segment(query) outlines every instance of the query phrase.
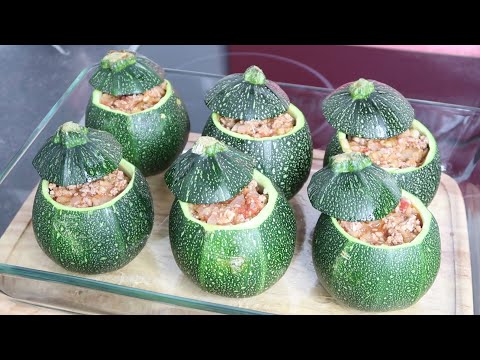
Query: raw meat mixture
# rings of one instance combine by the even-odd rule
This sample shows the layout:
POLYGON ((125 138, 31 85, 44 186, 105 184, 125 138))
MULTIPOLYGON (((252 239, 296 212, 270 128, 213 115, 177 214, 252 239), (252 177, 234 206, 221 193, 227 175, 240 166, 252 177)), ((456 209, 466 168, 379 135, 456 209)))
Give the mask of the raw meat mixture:
POLYGON ((212 204, 189 204, 190 210, 194 217, 209 224, 218 225, 234 225, 245 222, 255 217, 266 205, 268 201, 268 198, 266 194, 261 192, 256 181, 252 180, 247 187, 232 199, 223 202, 212 204))
POLYGON ((295 125, 295 120, 289 113, 285 113, 273 118, 262 120, 249 120, 251 121, 236 120, 231 118, 223 117, 219 119, 221 124, 226 128, 234 132, 250 136, 256 138, 272 137, 273 136, 283 135, 291 131, 295 125))
POLYGON ((125 189, 129 183, 129 179, 122 171, 118 169, 98 180, 80 185, 58 186, 53 183, 49 183, 49 193, 53 200, 64 205, 77 208, 83 208, 101 205, 113 199, 125 189))
POLYGON ((152 107, 157 104, 166 93, 167 82, 163 81, 159 86, 156 86, 144 93, 131 95, 113 96, 107 93, 103 93, 99 103, 108 106, 113 109, 122 111, 128 113, 134 113, 142 111, 152 107))
POLYGON ((425 136, 420 134, 418 130, 414 129, 410 129, 405 132, 397 136, 386 139, 366 139, 355 137, 348 138, 349 143, 352 151, 364 153, 378 166, 386 168, 400 168, 417 167, 422 165, 428 153, 428 140, 425 136))
POLYGON ((343 229, 352 236, 373 245, 399 245, 410 242, 419 234, 422 229, 422 223, 418 210, 406 199, 402 199, 394 211, 389 214, 384 218, 379 220, 368 222, 351 222, 338 220, 343 229))

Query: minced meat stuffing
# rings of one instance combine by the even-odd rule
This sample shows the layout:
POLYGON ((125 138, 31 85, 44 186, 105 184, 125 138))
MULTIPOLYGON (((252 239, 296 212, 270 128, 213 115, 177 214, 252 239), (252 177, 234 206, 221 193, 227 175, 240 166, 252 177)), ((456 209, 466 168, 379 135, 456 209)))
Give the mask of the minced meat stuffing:
POLYGON ((264 192, 262 193, 256 181, 252 180, 241 192, 232 199, 223 202, 212 204, 189 204, 190 210, 194 217, 209 224, 218 225, 234 225, 243 223, 255 217, 266 205, 268 201, 268 197, 264 192))
POLYGON ((295 120, 289 113, 285 113, 273 118, 262 120, 252 120, 248 121, 238 120, 226 117, 221 117, 220 122, 224 127, 236 133, 250 136, 256 138, 272 137, 273 136, 283 135, 291 131, 295 125, 295 120))
POLYGON ((399 245, 410 242, 419 234, 422 229, 422 222, 418 211, 408 200, 402 198, 395 210, 382 219, 369 222, 357 222, 339 221, 343 229, 352 236, 373 245, 399 245))
POLYGON ((400 168, 417 167, 422 165, 428 153, 428 139, 417 130, 412 128, 399 135, 386 139, 365 139, 357 137, 349 137, 348 140, 352 151, 364 153, 365 155, 369 156, 373 163, 381 167, 388 168, 400 168))
POLYGON ((114 96, 103 92, 100 103, 109 107, 115 110, 119 110, 128 113, 134 113, 142 111, 152 107, 157 104, 166 93, 167 82, 163 81, 159 86, 156 86, 144 93, 130 95, 114 96))
POLYGON ((129 179, 122 171, 118 169, 98 180, 80 185, 58 186, 53 183, 49 183, 49 193, 52 199, 61 204, 64 205, 77 208, 83 208, 101 205, 113 199, 125 189, 129 183, 129 179))

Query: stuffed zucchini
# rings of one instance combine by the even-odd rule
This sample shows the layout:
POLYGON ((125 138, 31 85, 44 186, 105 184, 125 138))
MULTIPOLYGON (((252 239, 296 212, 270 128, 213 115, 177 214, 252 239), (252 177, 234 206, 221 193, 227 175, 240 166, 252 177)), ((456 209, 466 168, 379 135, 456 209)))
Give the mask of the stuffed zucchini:
POLYGON ((176 197, 170 213, 169 234, 174 257, 179 267, 189 278, 206 291, 228 297, 247 297, 259 294, 275 284, 286 271, 293 257, 296 235, 296 223, 293 210, 284 196, 268 178, 255 169, 255 161, 243 153, 211 137, 200 137, 192 149, 180 156, 166 173, 165 178, 167 185, 176 197))
POLYGON ((121 145, 107 132, 86 128, 71 122, 62 125, 46 143, 33 160, 33 164, 42 179, 37 189, 32 212, 33 229, 38 243, 44 252, 55 262, 66 269, 75 272, 93 274, 108 272, 121 268, 131 261, 143 248, 153 227, 153 207, 151 195, 146 180, 135 166, 122 158, 121 145))
POLYGON ((154 175, 166 169, 181 152, 185 146, 190 128, 189 118, 185 105, 175 92, 170 82, 164 78, 163 73, 159 66, 147 59, 129 51, 111 51, 102 60, 98 69, 90 79, 90 83, 94 89, 86 110, 86 126, 110 132, 123 146, 124 157, 138 168, 144 176, 154 175))
POLYGON ((418 198, 404 191, 400 194, 400 189, 392 175, 377 167, 364 155, 351 153, 333 156, 328 165, 313 176, 309 188, 309 196, 313 206, 323 211, 316 225, 312 247, 313 262, 320 281, 327 291, 340 303, 363 311, 387 311, 405 308, 414 304, 425 294, 432 285, 439 271, 441 251, 439 229, 435 218, 418 198))

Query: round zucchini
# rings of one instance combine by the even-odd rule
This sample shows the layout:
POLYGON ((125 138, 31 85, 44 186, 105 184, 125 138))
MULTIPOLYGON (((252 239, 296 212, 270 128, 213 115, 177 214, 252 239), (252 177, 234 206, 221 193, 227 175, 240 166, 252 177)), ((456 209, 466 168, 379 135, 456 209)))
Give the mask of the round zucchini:
POLYGON ((91 78, 89 82, 94 88, 102 92, 117 96, 142 93, 162 83, 163 81, 163 71, 156 67, 149 59, 139 56, 134 52, 123 50, 119 51, 111 50, 101 61, 99 67, 91 78))
POLYGON ((119 160, 117 150, 122 147, 106 132, 83 128, 76 124, 67 123, 58 130, 57 134, 50 138, 36 157, 36 166, 40 174, 47 174, 48 178, 41 181, 36 192, 32 213, 33 229, 38 243, 44 252, 55 262, 69 271, 90 274, 109 272, 121 268, 131 261, 143 248, 152 230, 154 214, 152 199, 147 181, 135 166, 124 159, 119 160), (88 180, 82 183, 100 178, 118 168, 130 178, 129 184, 118 196, 99 206, 80 208, 65 206, 53 200, 49 193, 49 183, 54 179, 60 179, 57 185, 66 186, 76 184, 78 174, 83 174, 88 180), (105 155, 110 153, 105 149, 116 150, 111 152, 110 163, 105 161, 105 155), (92 178, 89 168, 97 171, 92 178), (75 138, 84 140, 72 142, 75 138), (102 137, 104 142, 97 142, 102 137), (48 159, 53 159, 49 164, 48 159))
POLYGON ((33 228, 38 243, 42 249, 51 259, 64 268, 70 271, 89 274, 95 274, 109 272, 122 268, 137 256, 144 247, 153 227, 153 205, 147 182, 140 172, 126 160, 121 160, 120 169, 132 179, 125 190, 111 201, 99 206, 86 208, 72 208, 58 203, 49 196, 48 180, 43 180, 38 187, 33 205, 32 218, 33 228))
POLYGON ((268 203, 256 217, 247 222, 241 224, 225 226, 219 225, 211 225, 196 219, 191 215, 188 204, 176 199, 172 207, 169 219, 169 236, 174 257, 179 268, 194 282, 204 290, 216 294, 228 297, 250 297, 261 293, 277 282, 286 271, 293 257, 296 237, 296 225, 294 212, 281 192, 277 191, 271 181, 256 170, 253 178, 268 191, 269 197, 268 203))
POLYGON ((122 157, 122 150, 121 146, 113 137, 110 133, 93 129, 87 129, 73 122, 65 122, 57 131, 54 136, 50 138, 37 154, 33 161, 33 165, 39 174, 41 178, 61 186, 65 186, 84 183, 96 180, 114 171, 118 166, 122 157))
MULTIPOLYGON (((124 158, 133 163, 146 176, 154 175, 168 168, 185 147, 190 129, 190 121, 185 105, 175 92, 170 82, 161 78, 153 67, 152 62, 148 62, 136 56, 136 62, 125 67, 119 66, 122 70, 118 72, 112 71, 113 65, 106 67, 101 66, 90 82, 95 88, 86 109, 86 126, 110 132, 123 147, 124 158), (166 83, 166 93, 157 104, 150 108, 136 113, 128 113, 113 109, 99 102, 103 92, 113 91, 111 84, 116 84, 115 92, 120 95, 143 92, 165 81, 166 83), (121 81, 109 81, 106 75, 98 75, 103 73, 116 75, 123 74, 121 81), (148 71, 149 77, 138 71, 139 64, 143 70, 148 71)), ((106 63, 110 64, 123 59, 116 57, 106 63)))
MULTIPOLYGON (((253 218, 243 223, 232 225, 212 225, 197 219, 191 214, 189 203, 179 200, 189 198, 185 187, 176 186, 174 177, 166 183, 177 197, 171 209, 169 220, 169 236, 174 257, 178 266, 190 279, 204 290, 216 294, 228 297, 247 297, 259 294, 275 284, 286 271, 292 259, 295 247, 296 233, 296 224, 294 212, 284 196, 268 178, 254 169, 247 183, 254 179, 263 189, 264 193, 268 195, 268 201, 264 208, 253 218)), ((201 192, 205 189, 211 189, 209 178, 222 189, 227 182, 234 183, 238 180, 234 175, 239 171, 249 173, 249 168, 232 172, 219 172, 213 167, 201 166, 206 161, 212 161, 221 154, 223 161, 231 157, 234 163, 238 153, 222 144, 220 146, 214 145, 216 141, 209 141, 209 145, 198 155, 203 156, 205 160, 193 159, 190 166, 201 168, 201 171, 192 171, 193 176, 188 178, 190 191, 201 192), (215 146, 222 151, 217 152, 209 150, 215 146)), ((210 191, 211 197, 201 200, 210 203, 217 202, 219 191, 210 191)), ((189 167, 181 158, 192 159, 186 152, 175 161, 189 167)), ((185 176, 177 181, 184 182, 185 176)))
POLYGON ((322 104, 322 110, 327 121, 337 130, 353 136, 368 138, 388 138, 400 134, 408 129, 414 119, 414 110, 406 98, 396 90, 389 86, 380 82, 373 80, 358 79, 359 80, 342 85, 326 97, 322 104))
POLYGON ((370 221, 383 218, 395 209, 400 200, 401 190, 393 176, 375 165, 367 156, 359 153, 350 152, 341 154, 331 157, 328 165, 314 174, 308 186, 308 195, 313 207, 327 215, 349 221, 370 221))
POLYGON ((315 230, 312 248, 313 260, 316 272, 322 285, 339 303, 364 311, 388 311, 406 308, 416 303, 428 290, 432 285, 439 271, 441 252, 441 245, 438 225, 434 217, 418 198, 404 191, 401 196, 410 201, 419 212, 424 226, 421 231, 411 243, 393 246, 382 245, 374 246, 353 237, 342 228, 336 218, 323 214, 319 218, 315 230))
POLYGON ((196 204, 208 204, 222 202, 232 198, 245 188, 253 178, 253 172, 255 168, 255 161, 247 155, 233 148, 229 148, 224 144, 212 137, 202 136, 197 141, 192 148, 175 161, 165 174, 165 182, 178 199, 184 202, 196 204))
POLYGON ((210 110, 215 113, 219 113, 223 116, 239 120, 261 120, 274 117, 286 112, 288 110, 290 103, 288 96, 276 83, 267 79, 261 69, 256 66, 251 66, 243 74, 239 73, 228 75, 217 82, 215 86, 208 91, 205 97, 205 103, 210 110))

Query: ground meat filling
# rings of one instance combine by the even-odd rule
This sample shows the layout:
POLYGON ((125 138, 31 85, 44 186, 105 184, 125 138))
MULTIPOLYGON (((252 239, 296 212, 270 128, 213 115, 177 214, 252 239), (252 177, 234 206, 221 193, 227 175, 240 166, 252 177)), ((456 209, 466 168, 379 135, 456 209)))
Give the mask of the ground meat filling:
POLYGON ((422 165, 427 155, 429 150, 427 137, 421 134, 418 130, 412 128, 399 135, 386 139, 365 139, 357 137, 349 137, 348 141, 352 151, 364 153, 378 166, 386 168, 399 168, 418 167, 422 165))
POLYGON ((167 82, 163 81, 159 86, 156 86, 144 93, 131 95, 113 96, 107 93, 103 93, 100 100, 100 103, 109 107, 115 110, 119 110, 128 113, 136 113, 150 108, 157 104, 166 93, 167 87, 167 82))
POLYGON ((234 225, 246 222, 254 218, 266 206, 268 199, 266 192, 261 189, 256 181, 252 180, 239 194, 232 199, 223 202, 212 204, 189 204, 190 211, 195 218, 212 225, 234 225))
POLYGON ((289 132, 295 127, 295 120, 289 113, 285 113, 273 118, 262 120, 252 120, 248 121, 238 120, 226 117, 220 117, 219 121, 227 129, 240 134, 247 135, 254 138, 260 138, 269 137, 287 134, 289 132))
POLYGON ((339 220, 340 224, 345 231, 352 236, 373 245, 386 245, 393 246, 408 243, 415 239, 422 229, 422 225, 421 218, 417 209, 406 199, 402 199, 394 211, 389 214, 384 218, 379 220, 368 222, 351 222, 339 220))
POLYGON ((51 198, 62 205, 78 208, 83 208, 97 206, 101 205, 111 200, 121 193, 127 186, 130 180, 121 170, 116 170, 111 173, 98 180, 80 185, 58 186, 53 183, 49 183, 48 187, 51 198))

